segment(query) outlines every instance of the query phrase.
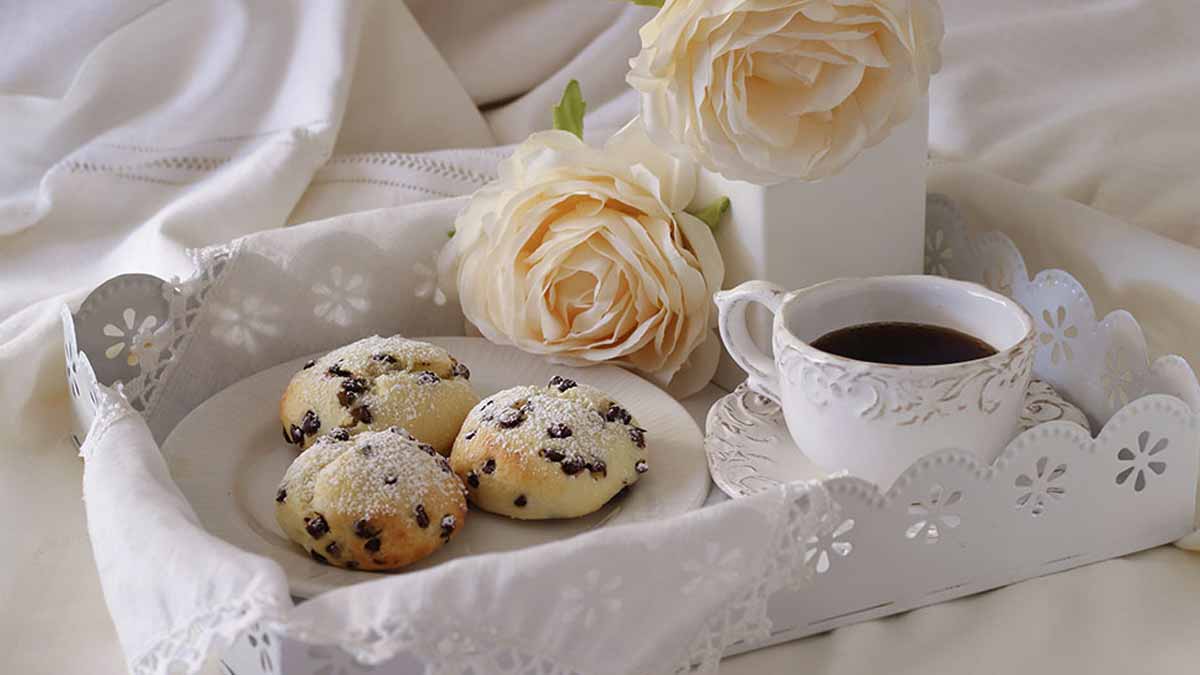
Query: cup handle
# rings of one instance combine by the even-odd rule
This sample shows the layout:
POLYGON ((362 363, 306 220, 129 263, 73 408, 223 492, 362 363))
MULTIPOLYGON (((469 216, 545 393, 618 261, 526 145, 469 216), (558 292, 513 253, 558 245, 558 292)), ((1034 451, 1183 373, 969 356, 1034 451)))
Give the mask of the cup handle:
POLYGON ((748 375, 747 385, 753 390, 779 403, 779 377, 773 359, 756 345, 749 332, 747 312, 749 302, 761 304, 773 314, 777 312, 782 304, 786 290, 778 286, 764 281, 747 281, 732 289, 716 293, 714 299, 718 308, 718 325, 721 339, 734 360, 748 375))

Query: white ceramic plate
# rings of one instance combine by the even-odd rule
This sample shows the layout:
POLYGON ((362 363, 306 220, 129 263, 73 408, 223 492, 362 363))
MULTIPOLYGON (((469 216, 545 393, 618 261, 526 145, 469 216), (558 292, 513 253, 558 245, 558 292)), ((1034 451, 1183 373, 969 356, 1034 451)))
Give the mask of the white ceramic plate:
MULTIPOLYGON (((278 416, 278 397, 309 355, 259 373, 237 383, 208 399, 178 424, 164 444, 163 451, 174 478, 207 530, 245 550, 272 558, 285 569, 293 594, 308 598, 326 590, 380 577, 378 573, 345 570, 317 563, 284 536, 274 519, 274 496, 278 483, 298 450, 282 441, 278 416)), ((518 384, 544 384, 556 373, 605 390, 632 412, 646 429, 650 470, 625 494, 588 517, 558 521, 518 521, 472 509, 466 525, 447 547, 405 570, 420 569, 463 556, 511 550, 563 539, 604 525, 648 520, 686 512, 702 504, 710 486, 700 431, 685 408, 658 387, 617 367, 603 366, 581 369, 549 364, 541 358, 475 338, 422 338, 442 346, 471 368, 471 383, 482 397, 518 384)))

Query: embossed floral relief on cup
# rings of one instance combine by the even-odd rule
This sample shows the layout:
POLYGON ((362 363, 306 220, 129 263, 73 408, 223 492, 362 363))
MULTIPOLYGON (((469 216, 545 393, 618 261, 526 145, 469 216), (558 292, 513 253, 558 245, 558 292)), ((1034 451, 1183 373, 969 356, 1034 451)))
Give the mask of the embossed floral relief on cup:
POLYGON ((1031 367, 1034 343, 1032 336, 1002 354, 1002 358, 990 357, 926 375, 909 368, 882 364, 856 364, 834 357, 827 357, 812 349, 801 349, 792 344, 776 343, 775 348, 780 357, 781 374, 788 383, 797 387, 812 405, 824 407, 834 400, 852 399, 861 402, 857 415, 863 419, 891 421, 899 426, 909 426, 972 409, 989 415, 1001 406, 1002 393, 1023 385, 1031 367))

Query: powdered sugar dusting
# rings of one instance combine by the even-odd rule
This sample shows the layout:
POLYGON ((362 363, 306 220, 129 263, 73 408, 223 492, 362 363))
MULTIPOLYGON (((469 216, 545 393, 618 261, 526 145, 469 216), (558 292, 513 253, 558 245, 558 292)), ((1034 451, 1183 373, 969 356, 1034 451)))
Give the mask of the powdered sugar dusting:
POLYGON ((414 507, 433 493, 452 498, 455 494, 465 494, 461 482, 450 471, 445 459, 414 439, 403 429, 360 433, 346 442, 324 437, 296 459, 285 474, 284 485, 289 494, 297 494, 305 502, 311 502, 318 485, 323 485, 322 491, 333 499, 324 509, 365 518, 373 516, 413 512, 414 507))
MULTIPOLYGON (((408 424, 426 414, 437 404, 459 400, 464 407, 477 398, 468 382, 469 371, 443 348, 432 344, 396 336, 385 338, 375 335, 331 351, 300 371, 294 378, 304 399, 320 421, 319 431, 308 436, 324 434, 337 427, 351 429, 380 428, 390 424, 408 424)), ((285 429, 293 422, 286 420, 285 429)))
POLYGON ((500 427, 499 439, 502 447, 520 462, 546 462, 545 453, 560 453, 564 459, 577 459, 586 464, 593 464, 597 461, 605 462, 618 448, 627 453, 634 444, 629 434, 629 424, 606 422, 605 413, 615 402, 605 393, 587 385, 576 385, 565 392, 555 387, 519 386, 498 393, 478 404, 468 416, 463 428, 468 431, 485 426, 500 427), (504 422, 515 418, 505 410, 520 411, 520 422, 510 428, 504 428, 504 422))

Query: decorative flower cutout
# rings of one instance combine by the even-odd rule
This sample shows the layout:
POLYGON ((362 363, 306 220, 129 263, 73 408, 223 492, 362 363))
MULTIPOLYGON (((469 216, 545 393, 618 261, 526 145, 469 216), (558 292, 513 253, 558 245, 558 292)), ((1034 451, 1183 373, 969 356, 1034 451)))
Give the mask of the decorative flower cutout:
POLYGON ((212 335, 221 339, 229 345, 242 348, 249 353, 258 352, 260 336, 271 337, 279 336, 280 331, 278 322, 283 312, 282 308, 271 304, 256 295, 247 295, 233 289, 229 294, 228 302, 214 303, 212 312, 215 320, 212 335))
POLYGON ((164 332, 166 325, 158 328, 158 318, 153 315, 146 315, 138 325, 136 311, 132 308, 127 308, 122 312, 123 327, 108 322, 103 328, 104 335, 120 340, 109 346, 104 353, 107 359, 112 360, 125 352, 128 366, 142 366, 143 371, 152 369, 157 362, 158 354, 165 345, 164 332), (150 363, 143 363, 144 359, 150 363))
POLYGON ((727 587, 737 582, 744 568, 744 560, 740 547, 723 551, 718 542, 707 542, 704 555, 701 559, 684 562, 681 570, 690 577, 688 581, 682 588, 683 594, 690 595, 703 588, 716 587, 727 587))
POLYGON ((1043 514, 1050 499, 1061 499, 1065 494, 1065 488, 1055 483, 1067 472, 1067 464, 1059 464, 1048 471, 1049 461, 1048 457, 1042 457, 1035 462, 1034 470, 1029 474, 1023 473, 1016 478, 1014 486, 1022 491, 1016 500, 1016 510, 1022 510, 1026 505, 1031 505, 1030 512, 1032 516, 1037 517, 1043 514))
POLYGON ((255 636, 255 632, 259 630, 257 623, 252 631, 247 634, 247 639, 252 648, 257 650, 259 657, 259 664, 263 672, 268 673, 274 672, 273 663, 271 656, 271 642, 269 634, 264 631, 255 636))
POLYGON ((368 285, 363 274, 346 274, 341 267, 336 265, 331 268, 329 283, 319 282, 313 285, 312 291, 322 299, 314 308, 314 314, 318 317, 341 326, 347 326, 351 322, 354 313, 362 313, 368 308, 366 297, 368 285))
POLYGON ((69 386, 69 392, 72 398, 78 399, 81 394, 81 389, 78 382, 78 359, 75 353, 75 348, 73 344, 68 344, 66 347, 66 360, 67 378, 69 386))
POLYGON ((990 289, 1007 297, 1012 297, 1013 291, 1013 273, 1011 268, 1007 265, 1000 263, 998 264, 988 265, 984 271, 983 278, 984 285, 990 289))
POLYGON ((805 541, 804 564, 812 565, 818 574, 824 574, 830 569, 832 558, 831 553, 840 557, 846 557, 852 552, 853 546, 851 542, 844 540, 845 536, 853 529, 855 523, 854 519, 846 519, 830 532, 809 536, 805 541))
POLYGON ((622 579, 618 577, 602 580, 598 569, 591 569, 584 575, 582 584, 565 588, 561 596, 567 605, 566 612, 568 620, 581 619, 582 628, 588 629, 595 625, 601 609, 612 615, 620 612, 622 605, 618 592, 622 584, 622 579))
POLYGON ((1153 446, 1149 446, 1150 431, 1142 431, 1138 436, 1137 449, 1136 454, 1133 450, 1124 447, 1120 449, 1117 455, 1118 460, 1132 463, 1128 467, 1120 471, 1116 476, 1116 484, 1123 485, 1131 476, 1135 476, 1133 483, 1134 492, 1140 492, 1145 489, 1147 482, 1147 469, 1157 475, 1162 475, 1166 468, 1166 463, 1160 459, 1151 459, 1167 448, 1169 443, 1167 438, 1160 438, 1153 446))
POLYGON ((1042 317, 1047 329, 1040 334, 1039 339, 1043 345, 1053 345, 1051 351, 1051 363, 1057 364, 1064 360, 1069 361, 1073 360, 1073 351, 1070 345, 1070 341, 1078 337, 1078 328, 1073 324, 1067 324, 1067 311, 1065 307, 1060 305, 1053 316, 1048 308, 1043 310, 1042 317))
POLYGON ((437 259, 439 254, 435 254, 431 264, 419 261, 414 264, 413 269, 420 281, 419 281, 414 290, 416 297, 426 300, 431 300, 436 306, 443 306, 448 298, 438 284, 437 259))
POLYGON ((1107 402, 1111 409, 1115 410, 1125 405, 1129 402, 1134 383, 1134 374, 1123 349, 1117 346, 1107 352, 1105 360, 1105 366, 1100 378, 1107 402))
POLYGON ((963 499, 961 490, 947 491, 940 485, 934 485, 925 501, 909 504, 909 515, 918 518, 905 532, 906 539, 914 539, 923 535, 926 543, 933 544, 938 542, 944 534, 941 526, 951 529, 958 527, 961 523, 961 518, 956 514, 946 510, 963 499))
POLYGON ((925 245, 925 265, 926 273, 944 277, 949 277, 949 266, 953 258, 953 252, 942 229, 935 229, 926 236, 925 245))

